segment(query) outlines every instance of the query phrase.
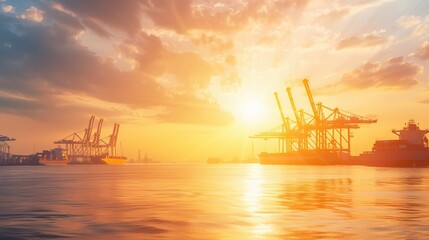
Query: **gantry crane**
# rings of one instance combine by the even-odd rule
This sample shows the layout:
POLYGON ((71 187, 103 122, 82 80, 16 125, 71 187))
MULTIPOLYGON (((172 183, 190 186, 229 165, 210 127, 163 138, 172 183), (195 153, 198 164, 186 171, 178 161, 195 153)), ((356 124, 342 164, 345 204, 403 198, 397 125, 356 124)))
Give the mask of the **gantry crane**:
POLYGON ((356 129, 360 127, 360 124, 369 124, 376 123, 377 120, 364 117, 341 110, 338 108, 331 108, 326 106, 321 103, 315 103, 309 84, 308 80, 304 78, 303 82, 311 108, 312 114, 308 113, 303 110, 297 110, 290 88, 286 88, 289 99, 296 121, 294 122, 284 115, 278 93, 274 93, 283 123, 281 127, 277 127, 269 131, 250 136, 253 138, 265 138, 263 139, 275 138, 279 139, 279 153, 288 152, 295 152, 313 150, 329 152, 333 152, 340 157, 345 154, 349 156, 351 149, 351 129, 356 129), (282 141, 286 142, 286 148, 283 143, 280 145, 282 141))
POLYGON ((64 145, 64 148, 70 162, 73 163, 81 163, 90 162, 94 159, 102 156, 106 156, 110 155, 112 156, 116 154, 116 148, 117 140, 119 132, 119 124, 115 122, 112 134, 104 138, 101 138, 101 134, 103 122, 103 118, 99 120, 96 132, 92 134, 93 125, 94 125, 95 116, 91 116, 89 121, 88 128, 78 132, 73 133, 63 139, 53 142, 56 144, 64 145))
POLYGON ((0 135, 0 161, 2 162, 8 160, 10 157, 10 147, 8 143, 8 142, 17 140, 15 138, 11 138, 6 136, 0 135))

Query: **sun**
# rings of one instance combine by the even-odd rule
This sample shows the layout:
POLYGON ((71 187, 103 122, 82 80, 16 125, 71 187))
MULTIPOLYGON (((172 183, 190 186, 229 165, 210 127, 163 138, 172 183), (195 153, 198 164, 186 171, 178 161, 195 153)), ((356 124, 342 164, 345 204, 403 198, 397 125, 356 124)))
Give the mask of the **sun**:
POLYGON ((259 101, 255 99, 251 99, 251 100, 244 101, 244 102, 240 104, 240 114, 243 121, 247 123, 256 123, 260 121, 263 117, 264 112, 263 109, 263 104, 259 101))

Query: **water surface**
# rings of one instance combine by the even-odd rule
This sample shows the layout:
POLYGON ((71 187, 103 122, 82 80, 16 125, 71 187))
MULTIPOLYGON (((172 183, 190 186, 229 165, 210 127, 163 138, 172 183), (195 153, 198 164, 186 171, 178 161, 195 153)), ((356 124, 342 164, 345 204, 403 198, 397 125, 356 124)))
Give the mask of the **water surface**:
POLYGON ((0 167, 0 239, 70 238, 75 239, 336 239, 429 239, 429 169, 376 168, 355 166, 316 167, 312 166, 262 166, 257 164, 193 165, 177 165, 150 164, 146 165, 101 166, 60 166, 0 167))

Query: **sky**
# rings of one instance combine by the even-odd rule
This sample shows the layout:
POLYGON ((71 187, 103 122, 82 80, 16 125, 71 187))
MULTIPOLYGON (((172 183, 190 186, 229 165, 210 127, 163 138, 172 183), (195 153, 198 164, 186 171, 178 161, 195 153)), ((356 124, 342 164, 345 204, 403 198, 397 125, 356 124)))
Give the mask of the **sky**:
POLYGON ((0 0, 0 134, 16 138, 11 147, 12 153, 27 154, 55 147, 53 142, 86 128, 90 115, 105 119, 102 136, 109 136, 115 122, 120 123, 119 140, 121 153, 135 159, 139 151, 157 160, 175 162, 203 162, 209 157, 221 157, 225 160, 250 158, 252 152, 275 151, 276 142, 250 139, 249 136, 278 126, 282 121, 272 92, 278 91, 286 115, 293 116, 284 87, 291 87, 298 108, 311 111, 301 80, 308 77, 316 101, 364 116, 378 119, 378 123, 354 131, 352 150, 354 154, 370 149, 376 139, 395 139, 390 129, 399 128, 412 117, 424 128, 429 128, 429 74, 429 2, 425 0, 344 0, 340 1, 302 0, 217 1, 213 0, 129 0, 125 1, 105 0, 42 0, 38 1, 0 0))

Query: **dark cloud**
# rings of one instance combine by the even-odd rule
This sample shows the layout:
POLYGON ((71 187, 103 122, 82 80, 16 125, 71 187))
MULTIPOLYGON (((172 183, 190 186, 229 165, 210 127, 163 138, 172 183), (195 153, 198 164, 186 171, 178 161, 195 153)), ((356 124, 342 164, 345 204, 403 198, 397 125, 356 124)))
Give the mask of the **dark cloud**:
POLYGON ((376 87, 399 88, 407 88, 417 84, 418 82, 418 75, 422 73, 422 66, 406 60, 402 57, 391 58, 384 63, 376 62, 368 62, 349 72, 343 75, 340 82, 348 87, 361 89, 363 88, 376 87))
POLYGON ((370 33, 365 34, 362 36, 354 36, 347 38, 342 39, 338 44, 337 47, 338 50, 349 48, 364 47, 369 47, 381 45, 387 42, 388 38, 382 35, 381 32, 372 32, 370 33))
POLYGON ((397 89, 406 89, 416 85, 419 83, 418 77, 423 71, 423 67, 410 61, 408 61, 402 57, 393 57, 384 62, 367 62, 347 73, 343 74, 339 81, 315 90, 314 93, 329 95, 350 90, 374 88, 397 89))
POLYGON ((28 116, 32 116, 36 114, 33 113, 39 109, 40 109, 39 101, 35 100, 31 100, 16 98, 4 96, 0 96, 0 111, 3 113, 10 113, 20 115, 23 113, 28 114, 28 116))
POLYGON ((9 114, 17 116, 20 116, 38 121, 47 123, 60 122, 62 123, 60 128, 70 123, 74 124, 82 122, 82 118, 86 118, 88 115, 93 114, 106 117, 114 117, 117 112, 105 108, 105 109, 94 106, 65 103, 63 99, 58 96, 52 95, 45 95, 47 96, 42 96, 37 99, 26 99, 7 96, 0 96, 0 113, 5 114, 9 114))
MULTIPOLYGON (((226 123, 226 114, 215 104, 196 97, 183 99, 182 94, 165 88, 157 82, 157 78, 166 73, 174 75, 179 83, 183 85, 191 97, 196 91, 207 86, 210 78, 214 73, 212 66, 193 53, 177 53, 166 51, 157 37, 143 34, 141 38, 127 42, 138 44, 137 53, 133 55, 140 65, 134 71, 122 71, 118 69, 112 59, 102 59, 78 42, 77 36, 83 29, 83 25, 71 16, 65 13, 53 9, 46 12, 46 16, 51 16, 48 24, 25 22, 19 19, 0 14, 0 86, 3 91, 11 95, 25 96, 25 99, 1 98, 0 102, 4 103, 0 110, 8 113, 29 116, 36 118, 57 114, 65 119, 69 116, 93 109, 88 107, 71 106, 60 109, 68 104, 60 97, 68 94, 86 96, 103 101, 121 104, 135 109, 158 107, 168 109, 171 113, 182 112, 186 113, 193 112, 194 118, 178 117, 175 121, 194 123, 200 118, 203 124, 213 124, 226 123), (209 114, 213 117, 209 122, 204 118, 209 114)), ((158 119, 174 121, 167 115, 158 119)))
POLYGON ((83 0, 75 0, 71 1, 67 0, 57 0, 56 2, 62 5, 62 7, 74 13, 81 19, 83 23, 96 32, 105 36, 109 35, 106 26, 124 31, 130 34, 139 32, 141 27, 140 21, 141 7, 141 3, 146 1, 132 0, 123 1, 111 0, 93 0, 89 1, 83 0))

